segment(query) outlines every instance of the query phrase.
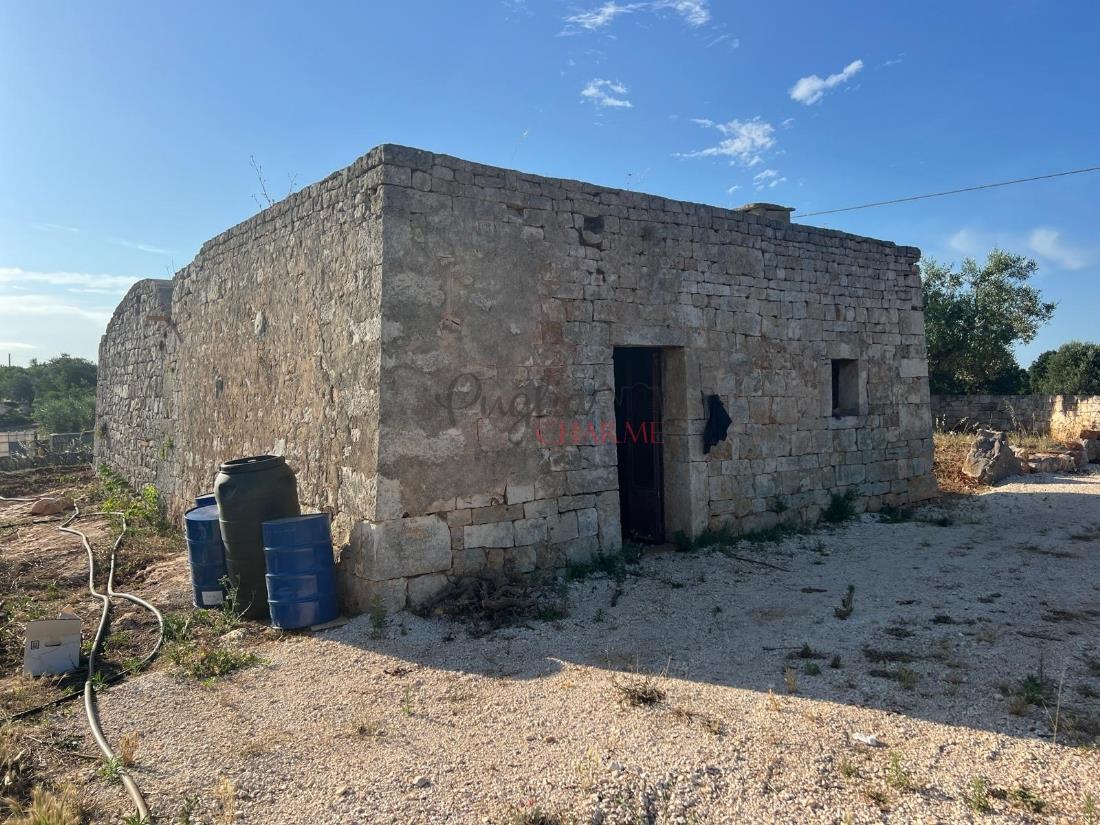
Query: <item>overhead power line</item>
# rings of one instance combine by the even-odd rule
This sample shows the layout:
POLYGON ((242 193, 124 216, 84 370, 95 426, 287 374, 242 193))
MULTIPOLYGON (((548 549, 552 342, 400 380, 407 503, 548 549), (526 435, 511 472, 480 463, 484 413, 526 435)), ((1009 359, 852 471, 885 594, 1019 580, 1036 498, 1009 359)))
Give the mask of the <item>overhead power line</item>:
POLYGON ((864 209, 880 206, 920 200, 955 194, 1007 186, 1017 184, 1085 173, 1089 172, 1100 171, 1100 166, 1085 168, 1019 179, 973 186, 939 192, 906 197, 841 208, 791 215, 797 218, 825 215, 864 209))

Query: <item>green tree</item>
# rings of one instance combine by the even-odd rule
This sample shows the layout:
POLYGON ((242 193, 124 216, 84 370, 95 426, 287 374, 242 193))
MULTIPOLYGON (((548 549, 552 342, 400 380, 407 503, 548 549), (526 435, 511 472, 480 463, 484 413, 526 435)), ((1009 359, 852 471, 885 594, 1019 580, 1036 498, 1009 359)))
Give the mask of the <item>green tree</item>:
POLYGON ((94 390, 83 389, 66 392, 55 392, 36 397, 32 412, 32 417, 41 430, 50 433, 78 432, 91 429, 95 421, 95 395, 94 390))
POLYGON ((34 387, 32 379, 25 369, 20 367, 0 367, 0 400, 14 401, 19 404, 28 404, 34 399, 34 387))
POLYGON ((1033 340, 1040 326, 1050 320, 1057 305, 1042 301, 1040 291, 1028 283, 1038 267, 1035 261, 994 248, 982 266, 970 257, 957 269, 928 260, 921 263, 931 391, 935 393, 1011 393, 1024 391, 1027 381, 1014 356, 1013 346, 1033 340))
POLYGON ((1047 395, 1100 395, 1100 344, 1071 341, 1054 350, 1046 351, 1039 355, 1029 369, 1029 384, 1032 392, 1047 395))
POLYGON ((74 357, 64 353, 45 362, 31 361, 27 373, 33 382, 35 394, 64 393, 74 390, 94 388, 96 382, 97 370, 96 364, 84 358, 74 357))

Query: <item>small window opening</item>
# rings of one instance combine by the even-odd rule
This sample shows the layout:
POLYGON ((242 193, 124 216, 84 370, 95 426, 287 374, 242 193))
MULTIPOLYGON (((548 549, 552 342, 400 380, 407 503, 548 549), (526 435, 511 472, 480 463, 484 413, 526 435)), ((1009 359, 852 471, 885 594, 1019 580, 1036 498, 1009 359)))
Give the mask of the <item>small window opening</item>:
POLYGON ((854 416, 859 414, 858 367, 858 361, 854 359, 833 359, 831 363, 832 391, 832 417, 854 416))

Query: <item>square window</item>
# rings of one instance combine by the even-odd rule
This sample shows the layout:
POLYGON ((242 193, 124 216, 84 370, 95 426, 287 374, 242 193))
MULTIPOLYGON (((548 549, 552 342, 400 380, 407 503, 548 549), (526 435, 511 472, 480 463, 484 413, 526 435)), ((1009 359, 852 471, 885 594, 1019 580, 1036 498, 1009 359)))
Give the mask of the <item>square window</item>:
POLYGON ((831 407, 833 417, 855 416, 859 414, 859 373, 858 360, 852 359, 833 359, 831 363, 831 378, 832 382, 831 407))

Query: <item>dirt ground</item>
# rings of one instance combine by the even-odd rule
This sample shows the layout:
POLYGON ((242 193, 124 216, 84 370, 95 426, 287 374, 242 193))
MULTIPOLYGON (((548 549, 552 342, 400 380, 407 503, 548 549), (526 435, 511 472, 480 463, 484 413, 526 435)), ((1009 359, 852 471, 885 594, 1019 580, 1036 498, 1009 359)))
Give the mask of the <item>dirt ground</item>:
MULTIPOLYGON (((651 553, 620 577, 597 575, 562 586, 568 615, 473 635, 463 623, 401 615, 358 617, 340 628, 315 635, 278 634, 246 623, 220 642, 259 653, 261 663, 212 680, 189 679, 168 661, 101 694, 101 716, 109 740, 127 733, 137 741, 134 772, 160 822, 315 823, 634 823, 1100 822, 1100 471, 1088 474, 1016 478, 976 496, 885 518, 877 515, 769 543, 739 543, 732 552, 774 568, 719 552, 651 553)), ((49 780, 75 782, 94 822, 115 822, 126 811, 123 792, 89 761, 65 751, 95 752, 76 706, 48 712, 20 730, 55 745, 42 760, 49 780)), ((178 605, 186 597, 184 560, 156 563, 133 590, 178 605)), ((53 527, 42 523, 0 535, 0 558, 9 557, 53 527)))

